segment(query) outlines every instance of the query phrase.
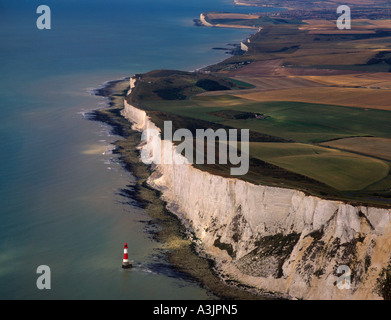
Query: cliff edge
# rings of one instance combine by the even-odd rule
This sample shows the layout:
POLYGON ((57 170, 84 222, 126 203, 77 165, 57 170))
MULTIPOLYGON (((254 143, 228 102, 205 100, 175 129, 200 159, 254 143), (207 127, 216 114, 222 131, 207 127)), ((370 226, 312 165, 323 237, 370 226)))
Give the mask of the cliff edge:
MULTIPOLYGON (((139 147, 152 165, 153 173, 149 179, 150 186, 160 190, 168 205, 168 209, 178 216, 188 228, 192 230, 198 239, 199 249, 216 261, 216 266, 223 278, 232 279, 265 292, 272 292, 286 297, 304 299, 389 299, 391 294, 391 210, 362 206, 353 206, 340 201, 332 201, 306 195, 300 191, 252 184, 241 180, 213 175, 195 168, 181 155, 175 151, 175 145, 161 141, 158 127, 149 118, 146 112, 128 104, 125 99, 122 115, 132 123, 134 129, 146 133, 145 140, 139 147), (156 153, 162 144, 173 153, 173 164, 156 164, 153 160, 162 155, 156 153)), ((131 78, 131 88, 135 87, 135 81, 131 78)))

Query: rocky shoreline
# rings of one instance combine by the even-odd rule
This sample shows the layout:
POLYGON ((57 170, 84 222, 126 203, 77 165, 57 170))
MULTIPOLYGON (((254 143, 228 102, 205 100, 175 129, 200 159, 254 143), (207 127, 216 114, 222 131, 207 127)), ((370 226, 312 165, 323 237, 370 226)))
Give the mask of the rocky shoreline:
POLYGON ((178 217, 167 209, 167 204, 161 197, 161 192, 151 187, 147 181, 153 172, 151 168, 140 161, 140 153, 138 149, 142 134, 132 129, 132 124, 121 115, 125 95, 129 88, 129 79, 108 82, 104 87, 96 90, 94 94, 107 98, 108 102, 108 107, 90 112, 87 116, 89 120, 102 122, 112 126, 112 133, 122 138, 114 143, 115 147, 113 153, 118 154, 119 158, 125 169, 131 172, 137 179, 136 186, 129 191, 121 193, 132 201, 136 201, 146 212, 152 220, 148 227, 149 232, 154 240, 163 243, 166 249, 165 256, 174 269, 185 275, 210 291, 211 295, 221 299, 250 300, 281 299, 282 297, 269 292, 265 292, 240 283, 227 277, 217 269, 214 261, 198 249, 196 236, 190 230, 186 229, 178 217))
MULTIPOLYGON (((391 210, 359 205, 355 206, 342 201, 328 200, 306 194, 298 190, 254 184, 238 179, 215 175, 196 168, 182 159, 183 155, 176 153, 174 143, 165 143, 162 151, 162 143, 158 128, 147 112, 130 104, 129 95, 124 104, 124 109, 121 113, 137 131, 147 133, 147 138, 138 148, 148 151, 152 161, 152 173, 146 182, 151 186, 161 191, 162 197, 168 204, 167 208, 178 217, 194 236, 196 247, 203 255, 211 258, 222 279, 235 282, 253 288, 259 292, 274 292, 280 297, 306 299, 376 299, 387 298, 390 272, 389 262, 391 223, 391 210), (348 269, 352 277, 348 290, 342 290, 336 285, 340 279, 339 270, 341 266, 348 269), (174 151, 172 164, 153 163, 154 159, 159 159, 169 150, 174 151)), ((135 79, 131 79, 131 88, 137 87, 135 79)))
MULTIPOLYGON (((135 84, 136 78, 111 82, 98 93, 108 98, 108 108, 94 112, 92 118, 112 125, 116 133, 125 138, 116 142, 116 150, 125 167, 139 179, 134 192, 145 210, 154 220, 159 229, 154 235, 155 239, 165 244, 167 259, 177 268, 207 288, 217 296, 226 299, 332 299, 389 299, 390 292, 391 266, 390 254, 391 248, 391 210, 311 196, 300 191, 249 183, 236 179, 212 175, 189 166, 144 165, 140 160, 141 132, 151 127, 157 128, 146 112, 125 98, 135 84), (337 286, 340 276, 340 266, 348 268, 352 276, 349 290, 342 290, 337 286)), ((162 143, 158 138, 150 145, 162 143)))

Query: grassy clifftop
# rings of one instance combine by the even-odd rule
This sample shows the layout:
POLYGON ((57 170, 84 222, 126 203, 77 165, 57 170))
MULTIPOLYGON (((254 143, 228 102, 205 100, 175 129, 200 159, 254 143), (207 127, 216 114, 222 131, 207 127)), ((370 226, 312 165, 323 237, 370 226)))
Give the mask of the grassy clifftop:
POLYGON ((173 100, 185 100, 196 94, 213 91, 223 91, 225 90, 240 89, 244 87, 239 84, 216 76, 203 73, 179 71, 177 70, 156 70, 144 74, 135 76, 138 80, 137 86, 133 90, 132 94, 129 98, 131 102, 148 101, 173 100))
MULTIPOLYGON (((356 203, 371 203, 387 207, 387 197, 381 196, 368 201, 365 197, 379 192, 373 187, 380 181, 379 188, 389 185, 389 162, 368 156, 311 144, 296 139, 317 134, 321 127, 324 135, 328 132, 334 136, 344 136, 346 128, 343 124, 337 133, 335 119, 323 120, 323 125, 319 124, 317 111, 328 106, 314 104, 308 105, 301 112, 301 106, 296 104, 292 107, 276 102, 270 105, 236 97, 237 93, 255 89, 251 89, 243 83, 239 85, 228 78, 215 75, 167 70, 158 70, 142 75, 137 75, 138 80, 132 93, 127 97, 128 102, 146 110, 153 121, 163 130, 164 121, 172 121, 174 130, 187 127, 195 135, 196 129, 210 129, 250 128, 250 169, 247 174, 238 178, 254 183, 298 189, 310 194, 333 199, 342 199, 356 203), (307 121, 298 127, 300 119, 289 121, 294 118, 291 113, 303 112, 307 121)), ((216 165, 194 165, 211 173, 229 177, 230 164, 226 165, 218 164, 218 149, 216 144, 216 165)), ((357 129, 357 121, 351 125, 359 132, 372 129, 361 122, 361 129, 357 129)), ((363 119, 369 115, 363 111, 363 119)))
MULTIPOLYGON (((368 204, 385 207, 391 207, 391 78, 389 57, 391 50, 391 20, 360 19, 352 21, 352 30, 338 30, 334 21, 323 19, 289 19, 280 24, 281 19, 261 17, 267 23, 261 31, 252 36, 246 44, 248 50, 197 72, 190 72, 171 70, 157 70, 135 76, 138 82, 126 101, 147 111, 152 120, 162 129, 164 120, 173 121, 173 129, 188 128, 195 134, 196 129, 250 129, 250 173, 238 178, 254 183, 298 189, 310 194, 331 199, 340 199, 357 204, 368 204)), ((208 17, 215 22, 241 19, 248 24, 261 19, 256 16, 212 13, 208 17)), ((200 169, 228 177, 230 165, 217 165, 197 165, 200 169)))

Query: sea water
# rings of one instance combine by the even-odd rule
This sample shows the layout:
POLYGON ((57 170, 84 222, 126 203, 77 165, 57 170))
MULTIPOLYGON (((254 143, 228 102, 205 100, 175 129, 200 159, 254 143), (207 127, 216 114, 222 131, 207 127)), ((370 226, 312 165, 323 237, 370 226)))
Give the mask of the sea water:
POLYGON ((105 81, 127 77, 157 68, 191 70, 226 59, 224 51, 212 50, 213 47, 226 47, 228 43, 237 43, 250 35, 250 30, 198 27, 192 22, 204 11, 252 12, 260 9, 233 6, 233 1, 215 0, 182 1, 166 0, 50 0, 43 3, 39 0, 0 0, 0 131, 1 137, 0 162, 0 299, 205 299, 214 297, 208 291, 172 268, 158 253, 161 245, 153 241, 144 230, 148 215, 136 204, 126 204, 119 191, 134 182, 134 177, 123 169, 116 156, 111 153, 111 143, 120 138, 110 134, 110 128, 103 124, 89 121, 84 117, 86 112, 105 106, 105 99, 91 95, 94 88, 102 86, 105 81), (37 7, 44 4, 51 8, 51 30, 40 30, 36 27, 37 7), (50 289, 42 290, 37 289, 37 268, 41 265, 49 266, 51 273, 50 289), (124 241, 128 243, 129 255, 135 266, 130 272, 121 268, 124 241))

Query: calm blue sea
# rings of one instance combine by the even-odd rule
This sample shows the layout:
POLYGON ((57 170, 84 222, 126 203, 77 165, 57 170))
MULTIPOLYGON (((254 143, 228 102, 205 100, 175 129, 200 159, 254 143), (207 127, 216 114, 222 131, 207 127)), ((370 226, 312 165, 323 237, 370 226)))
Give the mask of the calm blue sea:
POLYGON ((260 11, 249 7, 235 8, 230 0, 201 0, 193 1, 159 0, 35 0, 0 0, 0 135, 1 139, 0 158, 0 299, 204 299, 212 297, 205 289, 173 272, 156 254, 160 245, 149 238, 143 228, 148 217, 139 207, 125 204, 118 191, 133 182, 133 176, 123 170, 116 157, 110 153, 111 143, 119 138, 109 134, 110 130, 104 125, 86 120, 84 113, 104 106, 105 100, 91 95, 91 90, 100 86, 106 81, 125 77, 158 68, 192 70, 225 59, 224 52, 210 49, 237 42, 249 36, 249 30, 218 29, 193 26, 193 19, 198 18, 201 12, 213 10, 243 12, 260 11), (52 30, 37 30, 36 23, 38 16, 36 10, 39 5, 49 5, 52 15, 52 30), (45 264, 51 268, 51 290, 38 290, 36 268, 45 264), (136 266, 130 273, 121 269, 123 242, 128 242, 130 257, 136 266))

